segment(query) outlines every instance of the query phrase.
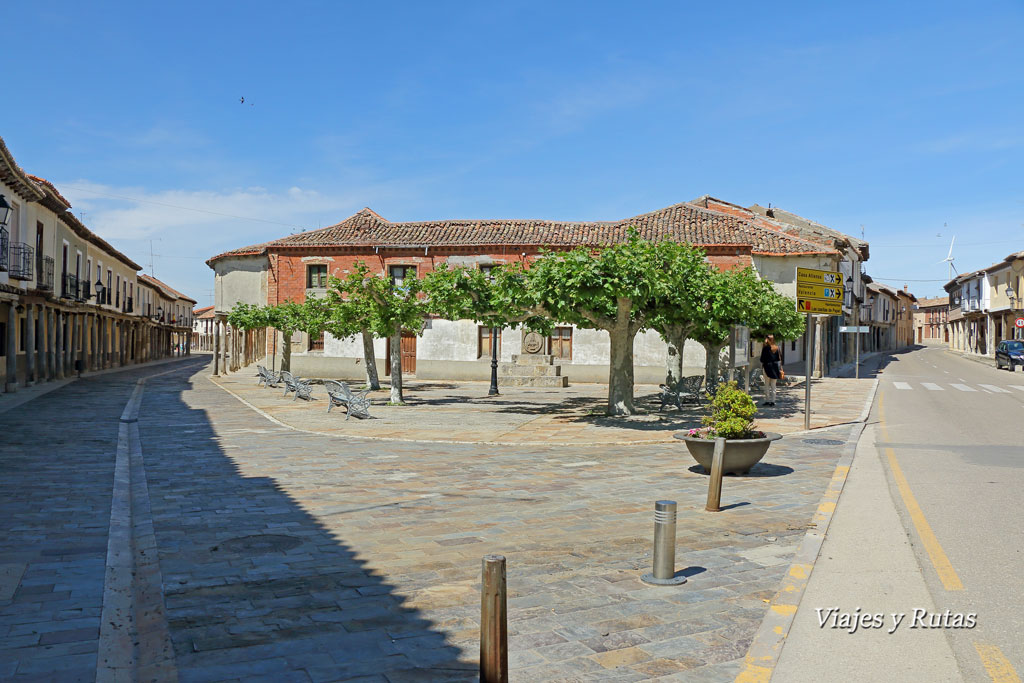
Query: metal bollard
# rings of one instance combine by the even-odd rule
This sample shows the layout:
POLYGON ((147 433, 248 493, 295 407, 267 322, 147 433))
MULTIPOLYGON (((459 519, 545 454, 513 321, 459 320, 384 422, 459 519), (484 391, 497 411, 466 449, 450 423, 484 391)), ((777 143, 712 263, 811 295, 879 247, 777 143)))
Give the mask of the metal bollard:
POLYGON ((706 511, 716 512, 720 511, 721 496, 724 460, 725 438, 716 438, 714 447, 712 465, 710 473, 708 494, 706 506, 706 511))
POLYGON ((675 576, 675 549, 677 506, 675 501, 662 500, 655 503, 655 523, 653 572, 642 575, 641 580, 646 583, 657 585, 679 585, 686 582, 686 576, 675 576))
POLYGON ((507 683, 509 679, 508 672, 507 611, 506 572, 506 557, 499 555, 485 555, 482 562, 482 584, 480 662, 480 682, 485 683, 507 683))

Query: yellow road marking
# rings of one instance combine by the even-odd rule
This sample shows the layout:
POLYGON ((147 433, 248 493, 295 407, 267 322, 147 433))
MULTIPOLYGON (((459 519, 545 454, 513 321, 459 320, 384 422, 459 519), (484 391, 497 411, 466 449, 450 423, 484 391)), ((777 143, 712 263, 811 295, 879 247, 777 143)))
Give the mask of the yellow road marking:
MULTIPOLYGON (((891 447, 885 447, 885 453, 901 496, 917 532, 940 579, 946 590, 964 590, 964 586, 931 528, 913 494, 891 447)), ((884 392, 879 399, 880 426, 885 442, 889 440, 884 418, 884 392)))
POLYGON ((1022 683, 1021 679, 1017 674, 1012 665, 997 646, 978 643, 973 643, 986 671, 994 683, 1022 683))

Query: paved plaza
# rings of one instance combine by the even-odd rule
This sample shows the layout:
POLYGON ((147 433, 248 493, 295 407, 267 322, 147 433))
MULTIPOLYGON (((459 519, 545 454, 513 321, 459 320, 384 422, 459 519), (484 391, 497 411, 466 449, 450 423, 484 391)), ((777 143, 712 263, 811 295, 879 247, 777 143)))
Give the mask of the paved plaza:
POLYGON ((135 654, 142 663, 157 657, 181 680, 370 681, 475 680, 479 652, 480 564, 483 554, 502 553, 508 561, 511 680, 731 680, 739 671, 745 654, 808 528, 872 383, 848 381, 860 400, 827 395, 818 419, 837 425, 807 433, 775 426, 803 422, 786 393, 761 426, 788 434, 747 477, 725 477, 722 513, 703 512, 708 481, 672 434, 696 415, 629 421, 624 429, 595 413, 603 387, 512 394, 486 400, 486 384, 411 386, 408 407, 372 406, 378 420, 347 420, 340 409, 327 416, 325 400, 303 403, 259 387, 248 370, 213 381, 202 358, 79 380, 0 415, 9 436, 0 450, 0 679, 92 680, 108 648, 100 621, 119 418, 139 379, 148 375, 138 409, 139 470, 132 470, 133 496, 141 479, 147 498, 133 505, 135 531, 150 523, 165 609, 140 611, 140 631, 167 633, 166 653, 158 638, 142 638, 135 654), (689 577, 681 587, 651 587, 638 580, 650 567, 654 500, 679 501, 677 567, 689 577))
MULTIPOLYGON (((343 409, 326 414, 327 398, 323 386, 314 386, 311 402, 283 397, 283 388, 269 389, 258 386, 254 371, 244 371, 215 379, 220 386, 265 415, 294 428, 330 436, 354 436, 396 440, 435 441, 463 443, 548 445, 557 443, 583 447, 613 444, 634 445, 674 442, 673 435, 682 430, 701 426, 701 417, 708 412, 707 404, 683 404, 683 410, 667 405, 659 411, 661 393, 657 385, 635 385, 635 403, 642 413, 628 418, 606 417, 607 385, 579 384, 560 389, 500 387, 501 395, 488 398, 488 382, 406 381, 405 391, 406 406, 388 406, 388 388, 371 393, 373 420, 344 419, 343 409)), ((872 382, 832 377, 812 380, 811 429, 850 424, 860 419, 873 386, 872 382)), ((757 424, 763 430, 786 434, 804 431, 804 382, 800 379, 780 388, 776 406, 758 406, 757 424)), ((759 390, 752 394, 759 402, 763 397, 759 390)))

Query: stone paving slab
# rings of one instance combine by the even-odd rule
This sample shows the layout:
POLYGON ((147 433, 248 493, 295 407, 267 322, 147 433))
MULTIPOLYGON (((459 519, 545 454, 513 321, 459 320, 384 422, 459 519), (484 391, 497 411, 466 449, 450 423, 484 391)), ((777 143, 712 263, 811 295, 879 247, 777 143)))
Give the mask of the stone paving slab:
POLYGON ((0 427, 6 436, 0 444, 0 680, 93 680, 96 674, 99 631, 119 417, 138 378, 153 371, 146 366, 69 382, 52 391, 24 392, 34 400, 14 404, 0 414, 0 427))
MULTIPOLYGON (((329 435, 343 435, 386 439, 468 443, 571 444, 578 445, 671 443, 674 433, 699 426, 701 417, 708 412, 706 406, 685 405, 682 411, 672 407, 659 412, 660 392, 655 385, 636 385, 636 405, 643 413, 624 419, 604 416, 607 388, 603 385, 579 384, 563 389, 503 387, 501 397, 487 397, 487 382, 407 382, 406 393, 407 406, 388 406, 388 389, 371 393, 373 420, 346 419, 343 408, 327 413, 326 394, 321 386, 313 388, 314 401, 294 400, 294 393, 285 398, 283 390, 257 386, 257 380, 245 371, 216 379, 218 384, 256 409, 293 428, 329 435)), ((812 430, 857 422, 873 387, 872 379, 826 378, 812 381, 812 430)), ((776 407, 758 405, 757 425, 764 430, 787 434, 804 430, 804 387, 803 382, 780 388, 776 407)))
MULTIPOLYGON (((722 513, 704 513, 707 480, 677 441, 620 448, 607 426, 605 441, 585 446, 551 437, 544 446, 524 444, 421 443, 348 439, 344 433, 300 433, 261 417, 199 373, 188 379, 184 373, 149 381, 139 422, 171 636, 181 679, 368 680, 475 680, 479 642, 480 558, 498 552, 508 557, 510 662, 517 680, 724 680, 734 677, 829 483, 842 448, 806 442, 811 437, 846 441, 849 426, 783 438, 747 477, 725 477, 722 513), (638 580, 650 566, 653 501, 666 498, 679 501, 677 567, 690 577, 682 587, 651 587, 638 580)), ((446 413, 465 432, 487 416, 446 413)), ((294 403, 294 414, 316 414, 327 405, 294 403)), ((330 419, 344 426, 373 424, 331 413, 330 419)), ((399 408, 407 424, 420 419, 413 408, 399 408)), ((243 389, 241 395, 270 396, 273 390, 243 389)))

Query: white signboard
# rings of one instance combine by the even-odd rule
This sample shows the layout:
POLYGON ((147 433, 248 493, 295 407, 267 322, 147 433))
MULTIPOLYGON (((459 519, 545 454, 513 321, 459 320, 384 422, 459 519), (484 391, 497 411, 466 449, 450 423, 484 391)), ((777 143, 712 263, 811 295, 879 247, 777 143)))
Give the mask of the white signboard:
POLYGON ((734 326, 732 335, 733 343, 733 349, 734 367, 744 367, 750 364, 749 350, 750 332, 748 327, 744 326, 734 326))

